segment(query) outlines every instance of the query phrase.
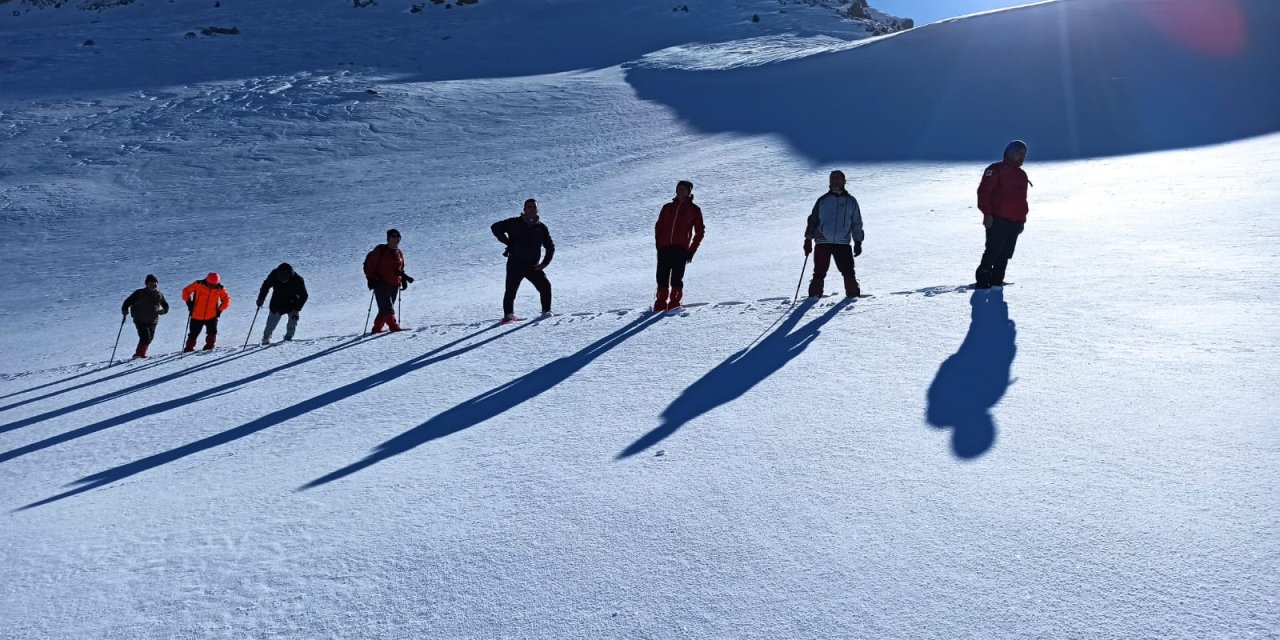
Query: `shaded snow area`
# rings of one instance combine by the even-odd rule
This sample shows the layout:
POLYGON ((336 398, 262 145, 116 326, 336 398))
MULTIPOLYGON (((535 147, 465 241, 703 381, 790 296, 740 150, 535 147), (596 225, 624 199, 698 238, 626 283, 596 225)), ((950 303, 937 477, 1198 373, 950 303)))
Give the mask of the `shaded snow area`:
MULTIPOLYGON (((1274 638, 1280 635, 1280 439, 1276 427, 1280 250, 1280 6, 1270 0, 1071 0, 979 15, 872 38, 833 1, 719 0, 667 3, 644 0, 484 0, 474 5, 398 2, 143 0, 101 11, 0 4, 0 638, 1274 638), (866 224, 860 298, 791 302, 801 275, 804 221, 833 168, 844 168, 866 224), (1003 289, 968 290, 983 242, 974 193, 983 170, 1013 137, 1028 140, 1031 212, 1003 289), (558 248, 549 270, 558 316, 499 327, 504 259, 488 225, 516 214, 534 196, 558 248), (680 178, 693 181, 708 235, 687 273, 684 310, 652 315, 654 220, 680 178), (390 226, 401 230, 409 275, 398 334, 361 337, 369 300, 359 263, 390 226), (311 293, 294 342, 262 347, 252 304, 263 277, 284 260, 305 277, 311 293), (214 352, 180 355, 183 285, 216 270, 233 297, 214 352), (152 272, 175 310, 162 319, 149 361, 132 361, 132 325, 109 363, 121 301, 152 272)), ((535 316, 537 296, 526 283, 516 312, 535 316)))

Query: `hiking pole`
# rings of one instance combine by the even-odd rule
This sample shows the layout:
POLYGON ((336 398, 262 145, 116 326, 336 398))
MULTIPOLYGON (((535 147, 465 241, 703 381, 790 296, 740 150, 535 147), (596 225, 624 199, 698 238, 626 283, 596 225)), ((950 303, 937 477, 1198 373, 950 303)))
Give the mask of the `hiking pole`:
POLYGON ((117 351, 118 345, 122 332, 124 326, 128 316, 122 316, 122 320, 117 335, 109 363, 110 364, 114 364, 114 357, 117 351))
POLYGON ((798 300, 798 296, 800 288, 803 282, 803 278, 806 270, 807 270, 807 264, 809 257, 809 253, 806 253, 804 262, 800 276, 795 293, 792 304, 794 306, 798 300))
POLYGON ((252 336, 253 328, 256 323, 256 318, 257 318, 261 308, 262 307, 258 306, 255 311, 251 324, 249 331, 242 349, 247 347, 249 340, 252 336))
POLYGON ((191 323, 192 319, 192 311, 189 309, 186 326, 182 335, 182 347, 180 347, 180 351, 185 349, 186 343, 188 339, 190 332, 191 323))
POLYGON ((402 289, 397 299, 397 322, 402 324, 403 320, 402 307, 403 296, 406 289, 402 289))
POLYGON ((370 299, 369 308, 367 312, 366 321, 363 328, 362 332, 362 336, 366 334, 368 330, 368 325, 374 300, 375 294, 371 290, 371 295, 370 299))

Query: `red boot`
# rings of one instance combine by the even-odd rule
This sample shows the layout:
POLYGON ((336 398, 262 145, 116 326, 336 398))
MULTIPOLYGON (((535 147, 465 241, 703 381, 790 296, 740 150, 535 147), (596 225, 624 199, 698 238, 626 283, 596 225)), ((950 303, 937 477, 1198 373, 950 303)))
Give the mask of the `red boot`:
POLYGON ((667 306, 667 310, 673 310, 678 308, 681 306, 682 296, 682 289, 672 289, 670 295, 669 301, 667 306))
POLYGON ((143 359, 147 358, 147 349, 148 345, 140 343, 137 347, 135 351, 134 358, 139 359, 143 359))
POLYGON ((371 333, 376 334, 381 333, 383 330, 386 316, 380 315, 375 318, 373 328, 371 333))
POLYGON ((402 330, 394 314, 388 314, 386 321, 389 332, 398 332, 402 330))
POLYGON ((656 299, 652 309, 656 312, 661 312, 667 310, 668 306, 668 289, 664 287, 659 287, 657 291, 656 299))
POLYGON ((195 338, 189 338, 185 344, 183 351, 185 353, 192 352, 195 350, 196 340, 195 338))

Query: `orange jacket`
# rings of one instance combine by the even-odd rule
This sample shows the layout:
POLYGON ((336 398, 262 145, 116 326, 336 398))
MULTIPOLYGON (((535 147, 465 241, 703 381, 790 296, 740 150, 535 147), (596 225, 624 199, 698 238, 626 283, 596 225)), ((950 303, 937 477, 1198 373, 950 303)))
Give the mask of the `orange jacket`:
POLYGON ((229 307, 231 299, 227 291, 221 284, 211 286, 204 279, 193 282, 182 290, 182 298, 187 304, 193 320, 204 321, 216 318, 229 307))

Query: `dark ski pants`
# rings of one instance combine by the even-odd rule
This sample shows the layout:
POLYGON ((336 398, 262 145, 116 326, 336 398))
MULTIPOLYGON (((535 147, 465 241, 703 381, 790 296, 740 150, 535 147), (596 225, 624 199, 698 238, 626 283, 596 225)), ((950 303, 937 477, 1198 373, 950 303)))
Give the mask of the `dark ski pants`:
POLYGON ((1003 218, 993 217, 991 225, 985 230, 985 249, 975 275, 976 284, 981 287, 988 287, 1004 281, 1008 261, 1013 257, 1018 237, 1024 229, 1024 224, 1003 218))
POLYGON ((661 289, 683 289, 683 277, 689 257, 687 249, 681 246, 670 246, 657 249, 657 265, 656 274, 657 286, 661 289))
POLYGON ((374 294, 377 304, 379 316, 394 316, 395 312, 395 304, 400 290, 399 286, 379 283, 374 290, 374 294))
POLYGON ((517 291, 522 281, 527 279, 537 290, 540 295, 543 313, 551 311, 552 297, 552 290, 551 285, 544 271, 535 268, 536 265, 522 264, 508 261, 506 269, 505 292, 503 300, 503 306, 504 314, 514 314, 514 302, 517 291))
POLYGON ((190 329, 187 343, 189 347, 194 345, 203 328, 206 330, 206 346, 214 345, 217 333, 218 317, 207 320, 190 319, 190 329))
POLYGON ((270 312, 266 321, 263 337, 264 340, 270 340, 272 334, 277 327, 283 316, 288 316, 284 338, 286 340, 292 340, 296 331, 297 326, 299 319, 299 311, 282 313, 270 312))
POLYGON ((135 322, 135 326, 139 340, 138 347, 139 351, 149 345, 154 339, 157 328, 157 323, 143 323, 135 322))
POLYGON ((818 244, 813 250, 814 262, 814 269, 808 292, 810 297, 818 297, 823 295, 825 278, 833 260, 843 277, 845 292, 847 296, 856 296, 861 293, 856 279, 853 249, 851 245, 841 244, 818 244))

